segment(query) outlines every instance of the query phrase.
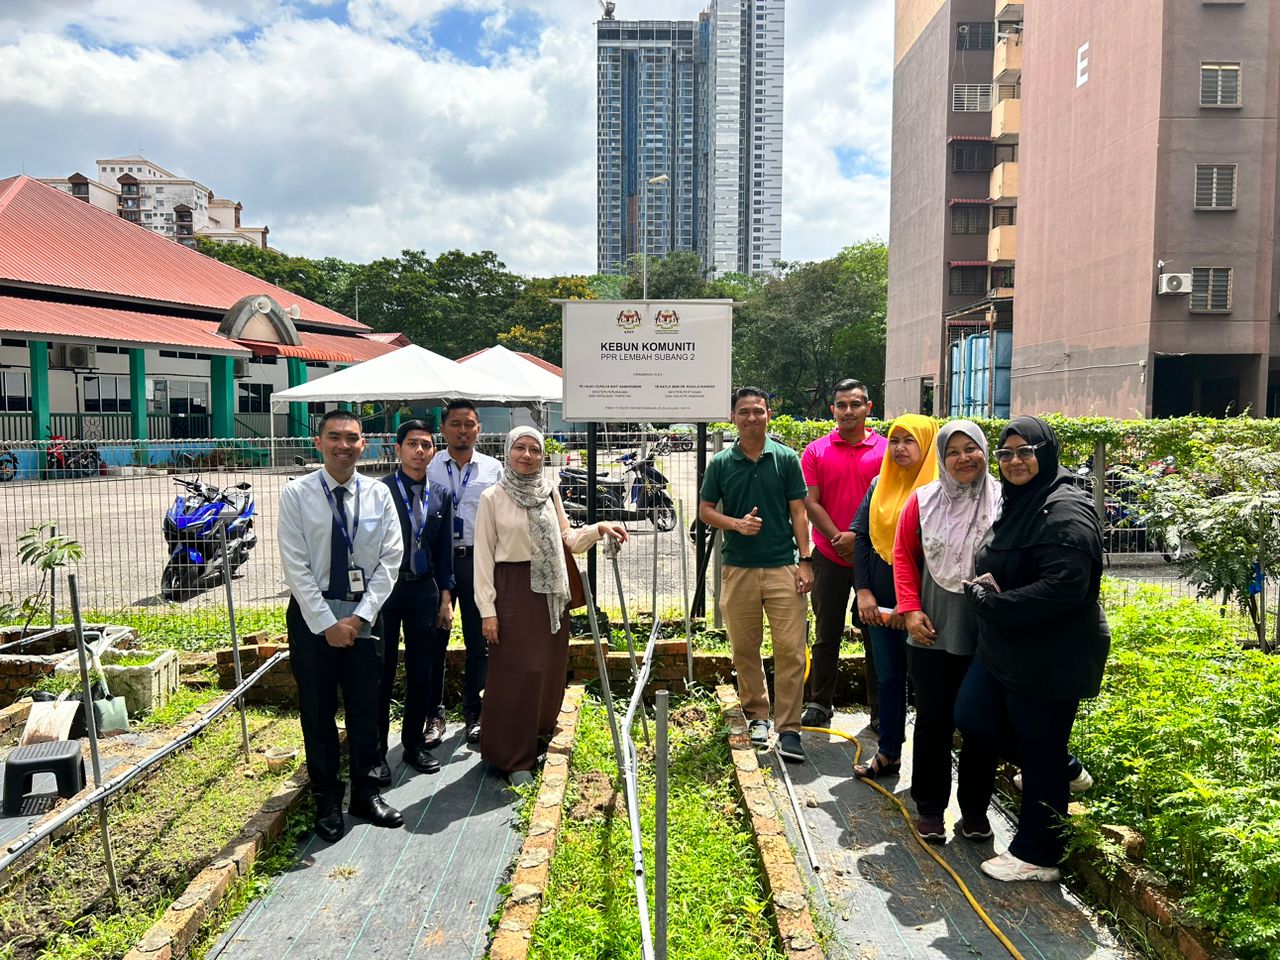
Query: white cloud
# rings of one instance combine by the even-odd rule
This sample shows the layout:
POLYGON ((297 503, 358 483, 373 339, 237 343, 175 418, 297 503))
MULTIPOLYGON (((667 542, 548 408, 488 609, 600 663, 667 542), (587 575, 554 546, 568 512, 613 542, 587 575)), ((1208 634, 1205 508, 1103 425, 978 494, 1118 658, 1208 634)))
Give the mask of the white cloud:
MULTIPOLYGON (((347 24, 312 18, 332 5, 295 0, 164 1, 97 0, 54 4, 20 0, 0 5, 0 25, 11 42, 0 46, 0 108, 7 120, 0 148, 0 174, 64 175, 89 168, 94 158, 142 151, 151 159, 242 202, 247 223, 270 223, 272 242, 291 253, 365 260, 419 246, 433 254, 447 248, 492 249, 513 268, 525 273, 593 272, 595 262, 594 5, 575 0, 350 0, 347 24), (484 23, 475 64, 433 47, 429 30, 439 15, 461 7, 484 23), (497 40, 532 16, 542 29, 532 42, 508 48, 497 40)), ((841 175, 835 150, 851 147, 888 166, 892 5, 856 0, 835 20, 813 2, 793 3, 788 13, 784 214, 784 257, 817 259, 872 233, 887 233, 888 174, 841 175)), ((695 17, 699 2, 621 3, 618 17, 695 17)))

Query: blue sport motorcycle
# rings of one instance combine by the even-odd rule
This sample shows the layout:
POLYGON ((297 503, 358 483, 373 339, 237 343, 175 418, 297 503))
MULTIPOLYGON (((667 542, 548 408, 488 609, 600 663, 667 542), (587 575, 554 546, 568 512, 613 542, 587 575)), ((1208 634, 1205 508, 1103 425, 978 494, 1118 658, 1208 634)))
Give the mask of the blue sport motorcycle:
POLYGON ((223 582, 222 542, 217 528, 221 524, 226 524, 226 543, 232 576, 247 559, 257 540, 254 524, 255 506, 251 484, 245 481, 225 489, 201 482, 198 473, 193 481, 175 477, 174 482, 188 492, 177 494, 164 519, 164 537, 169 550, 169 558, 162 575, 161 594, 166 601, 184 601, 223 582))

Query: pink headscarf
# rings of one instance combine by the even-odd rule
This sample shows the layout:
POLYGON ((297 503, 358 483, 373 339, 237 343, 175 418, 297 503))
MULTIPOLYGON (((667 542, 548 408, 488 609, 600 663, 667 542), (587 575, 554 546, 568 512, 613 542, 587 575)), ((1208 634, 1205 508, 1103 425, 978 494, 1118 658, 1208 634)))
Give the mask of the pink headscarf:
POLYGON ((951 436, 960 431, 971 439, 983 450, 984 460, 988 458, 988 442, 978 425, 965 419, 945 423, 939 430, 936 441, 937 457, 940 467, 937 480, 917 490, 922 544, 929 573, 941 588, 954 592, 962 592, 964 580, 972 579, 977 548, 996 519, 1000 499, 999 486, 986 468, 974 484, 959 484, 945 468, 946 445, 951 436))

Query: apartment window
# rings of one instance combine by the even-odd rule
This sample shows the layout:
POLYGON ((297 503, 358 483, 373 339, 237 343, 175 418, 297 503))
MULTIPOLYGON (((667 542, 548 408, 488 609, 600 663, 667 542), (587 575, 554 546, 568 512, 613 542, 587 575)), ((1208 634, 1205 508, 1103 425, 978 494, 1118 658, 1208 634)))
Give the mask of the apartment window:
POLYGON ((1233 164, 1196 164, 1194 205, 1198 209, 1236 209, 1236 190, 1237 166, 1233 164))
POLYGON ((987 232, 987 219, 985 206, 959 204, 952 207, 952 221, 951 230, 952 234, 977 234, 987 232))
POLYGON ((953 84, 952 110, 958 112, 989 112, 992 108, 992 84, 953 84))
POLYGON ((977 141, 971 142, 957 142, 952 145, 952 171, 957 173, 966 172, 989 172, 993 165, 993 152, 991 143, 977 141))
POLYGON ((991 270, 991 286, 993 289, 1002 288, 1014 288, 1015 284, 1014 281, 1015 267, 993 267, 991 270))
POLYGON ((991 211, 991 227, 1015 225, 1017 221, 1016 214, 1017 207, 993 207, 991 211))
POLYGON ((949 291, 951 295, 973 295, 985 293, 987 288, 987 268, 979 266, 950 267, 949 280, 949 291))
POLYGON ((1194 267, 1192 271, 1192 291, 1190 299, 1190 310, 1201 312, 1228 312, 1231 308, 1232 269, 1227 267, 1194 267))
POLYGON ((995 26, 993 21, 979 21, 957 23, 956 50, 994 50, 995 32, 995 26))
POLYGON ((1006 100, 1020 98, 1020 84, 1006 84, 1002 83, 997 85, 997 102, 1002 102, 1006 100))
POLYGON ((1201 72, 1200 105, 1204 106, 1219 107, 1237 107, 1241 105, 1240 63, 1202 63, 1201 72))

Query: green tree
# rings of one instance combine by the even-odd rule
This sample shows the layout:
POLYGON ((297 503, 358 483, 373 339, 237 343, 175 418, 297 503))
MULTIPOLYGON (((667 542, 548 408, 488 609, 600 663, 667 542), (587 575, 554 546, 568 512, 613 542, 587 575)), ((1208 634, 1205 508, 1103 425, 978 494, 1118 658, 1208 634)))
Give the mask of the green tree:
POLYGON ((273 250, 242 245, 218 243, 197 236, 197 251, 317 303, 332 307, 345 278, 354 266, 335 258, 316 261, 301 257, 289 256, 273 250))
POLYGON ((874 387, 882 385, 884 374, 884 332, 887 301, 887 246, 876 239, 850 246, 828 260, 809 263, 778 263, 778 273, 748 295, 735 317, 735 380, 755 383, 775 393, 777 411, 808 416, 823 414, 829 404, 830 389, 843 377, 854 376, 874 387))
POLYGON ((548 278, 534 278, 524 281, 522 290, 506 315, 507 331, 497 335, 497 340, 509 349, 525 351, 557 364, 561 364, 562 348, 562 331, 561 308, 554 300, 573 299, 595 299, 589 278, 581 276, 564 276, 548 278))
MULTIPOLYGON (((674 251, 662 257, 648 256, 648 292, 651 299, 702 299, 720 296, 720 291, 705 279, 701 258, 695 251, 674 251)), ((628 261, 628 274, 622 286, 622 299, 640 299, 643 295, 643 257, 634 254, 628 261)))

